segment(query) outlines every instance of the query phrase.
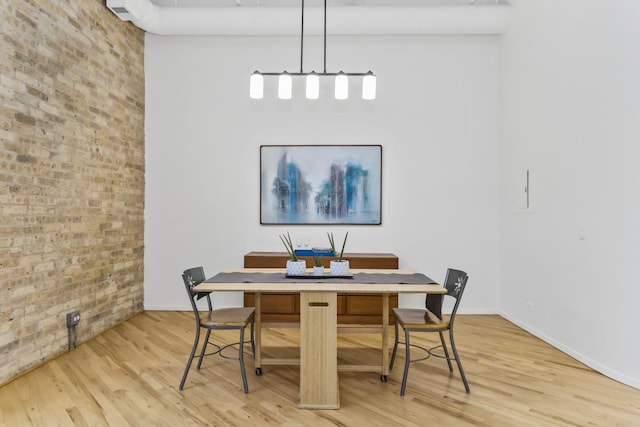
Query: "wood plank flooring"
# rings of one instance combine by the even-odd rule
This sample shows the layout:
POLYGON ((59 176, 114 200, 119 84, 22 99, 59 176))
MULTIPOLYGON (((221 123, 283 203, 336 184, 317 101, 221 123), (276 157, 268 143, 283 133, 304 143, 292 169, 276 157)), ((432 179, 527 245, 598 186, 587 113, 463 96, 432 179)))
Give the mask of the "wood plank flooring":
MULTIPOLYGON (((402 350, 387 383, 380 381, 378 374, 365 372, 341 372, 339 376, 341 406, 340 410, 301 410, 297 408, 299 373, 298 367, 265 366, 261 377, 254 376, 253 358, 246 357, 250 394, 243 395, 238 363, 215 356, 205 359, 201 371, 192 368, 182 393, 178 386, 193 339, 194 323, 190 312, 145 312, 82 344, 77 348, 0 388, 0 426, 402 426, 640 426, 640 391, 599 374, 498 316, 458 316, 456 331, 457 342, 471 389, 468 396, 456 371, 451 376, 444 361, 433 359, 412 365, 405 398, 399 396, 404 355, 402 350)), ((340 334, 341 360, 365 357, 364 350, 347 351, 351 347, 375 347, 379 339, 375 334, 340 334)), ((265 344, 289 346, 294 352, 299 342, 298 329, 282 328, 263 332, 265 344)), ((219 336, 222 342, 232 342, 235 334, 223 333, 219 336)), ((435 335, 417 341, 434 342, 435 335)))

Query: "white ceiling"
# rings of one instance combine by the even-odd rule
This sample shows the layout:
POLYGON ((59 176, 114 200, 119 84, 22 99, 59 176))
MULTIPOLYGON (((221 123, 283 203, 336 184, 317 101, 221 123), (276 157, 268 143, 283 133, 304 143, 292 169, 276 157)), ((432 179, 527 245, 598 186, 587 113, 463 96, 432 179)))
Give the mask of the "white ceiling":
MULTIPOLYGON (((270 7, 295 7, 301 5, 301 0, 150 0, 153 4, 164 7, 270 7)), ((385 6, 393 7, 412 6, 447 6, 477 4, 502 4, 506 2, 502 0, 327 0, 327 7, 348 6, 374 6, 378 7, 385 6)), ((318 7, 324 5, 324 0, 305 0, 305 6, 318 7)))
MULTIPOLYGON (((368 35, 445 34, 501 34, 508 26, 509 7, 505 0, 327 0, 327 8, 331 14, 323 29, 323 10, 324 0, 305 0, 304 35, 368 35)), ((120 19, 129 21, 149 33, 161 35, 208 35, 213 36, 300 35, 301 30, 300 15, 302 0, 106 0, 107 5, 120 19)))

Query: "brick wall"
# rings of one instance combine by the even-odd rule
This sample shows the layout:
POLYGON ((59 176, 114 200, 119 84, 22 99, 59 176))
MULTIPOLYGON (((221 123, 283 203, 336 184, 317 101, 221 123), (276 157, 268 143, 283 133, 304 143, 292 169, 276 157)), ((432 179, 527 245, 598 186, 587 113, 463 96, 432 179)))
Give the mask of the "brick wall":
POLYGON ((82 318, 77 330, 80 343, 142 310, 143 302, 144 123, 144 33, 129 23, 122 22, 106 8, 104 0, 2 0, 0 10, 0 385, 67 349, 66 312, 80 310, 82 318))

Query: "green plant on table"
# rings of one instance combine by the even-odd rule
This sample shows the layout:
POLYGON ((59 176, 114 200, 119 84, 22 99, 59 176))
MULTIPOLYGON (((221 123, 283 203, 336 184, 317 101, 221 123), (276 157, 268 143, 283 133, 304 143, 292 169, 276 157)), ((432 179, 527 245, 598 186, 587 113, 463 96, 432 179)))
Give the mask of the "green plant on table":
POLYGON ((313 255, 314 265, 316 267, 322 267, 323 265, 323 258, 325 258, 321 255, 313 255))
POLYGON ((285 247, 288 253, 291 260, 294 261, 298 261, 298 258, 295 252, 291 237, 290 236, 288 231, 285 237, 284 233, 280 235, 279 236, 285 247))
POLYGON ((340 252, 336 251, 335 241, 333 235, 333 233, 327 233, 328 235, 330 245, 333 252, 335 261, 343 261, 343 259, 344 251, 348 235, 348 231, 345 235, 342 246, 340 252))

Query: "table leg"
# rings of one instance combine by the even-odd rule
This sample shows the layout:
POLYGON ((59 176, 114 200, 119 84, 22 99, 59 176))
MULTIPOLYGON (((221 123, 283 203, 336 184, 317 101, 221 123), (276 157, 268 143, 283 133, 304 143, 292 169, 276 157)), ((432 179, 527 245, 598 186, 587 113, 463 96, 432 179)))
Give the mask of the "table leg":
POLYGON ((262 327, 261 322, 261 295, 258 291, 254 295, 255 319, 255 329, 254 333, 255 347, 255 369, 256 375, 262 375, 261 364, 261 331, 262 327))
POLYGON ((382 366, 381 379, 386 382, 389 372, 389 357, 388 338, 389 316, 389 293, 383 293, 382 298, 383 303, 382 312, 382 341, 381 345, 382 349, 382 366))
POLYGON ((300 327, 300 399, 299 408, 312 409, 339 409, 339 394, 337 356, 337 292, 333 291, 325 292, 301 292, 300 299, 301 322, 300 327))

